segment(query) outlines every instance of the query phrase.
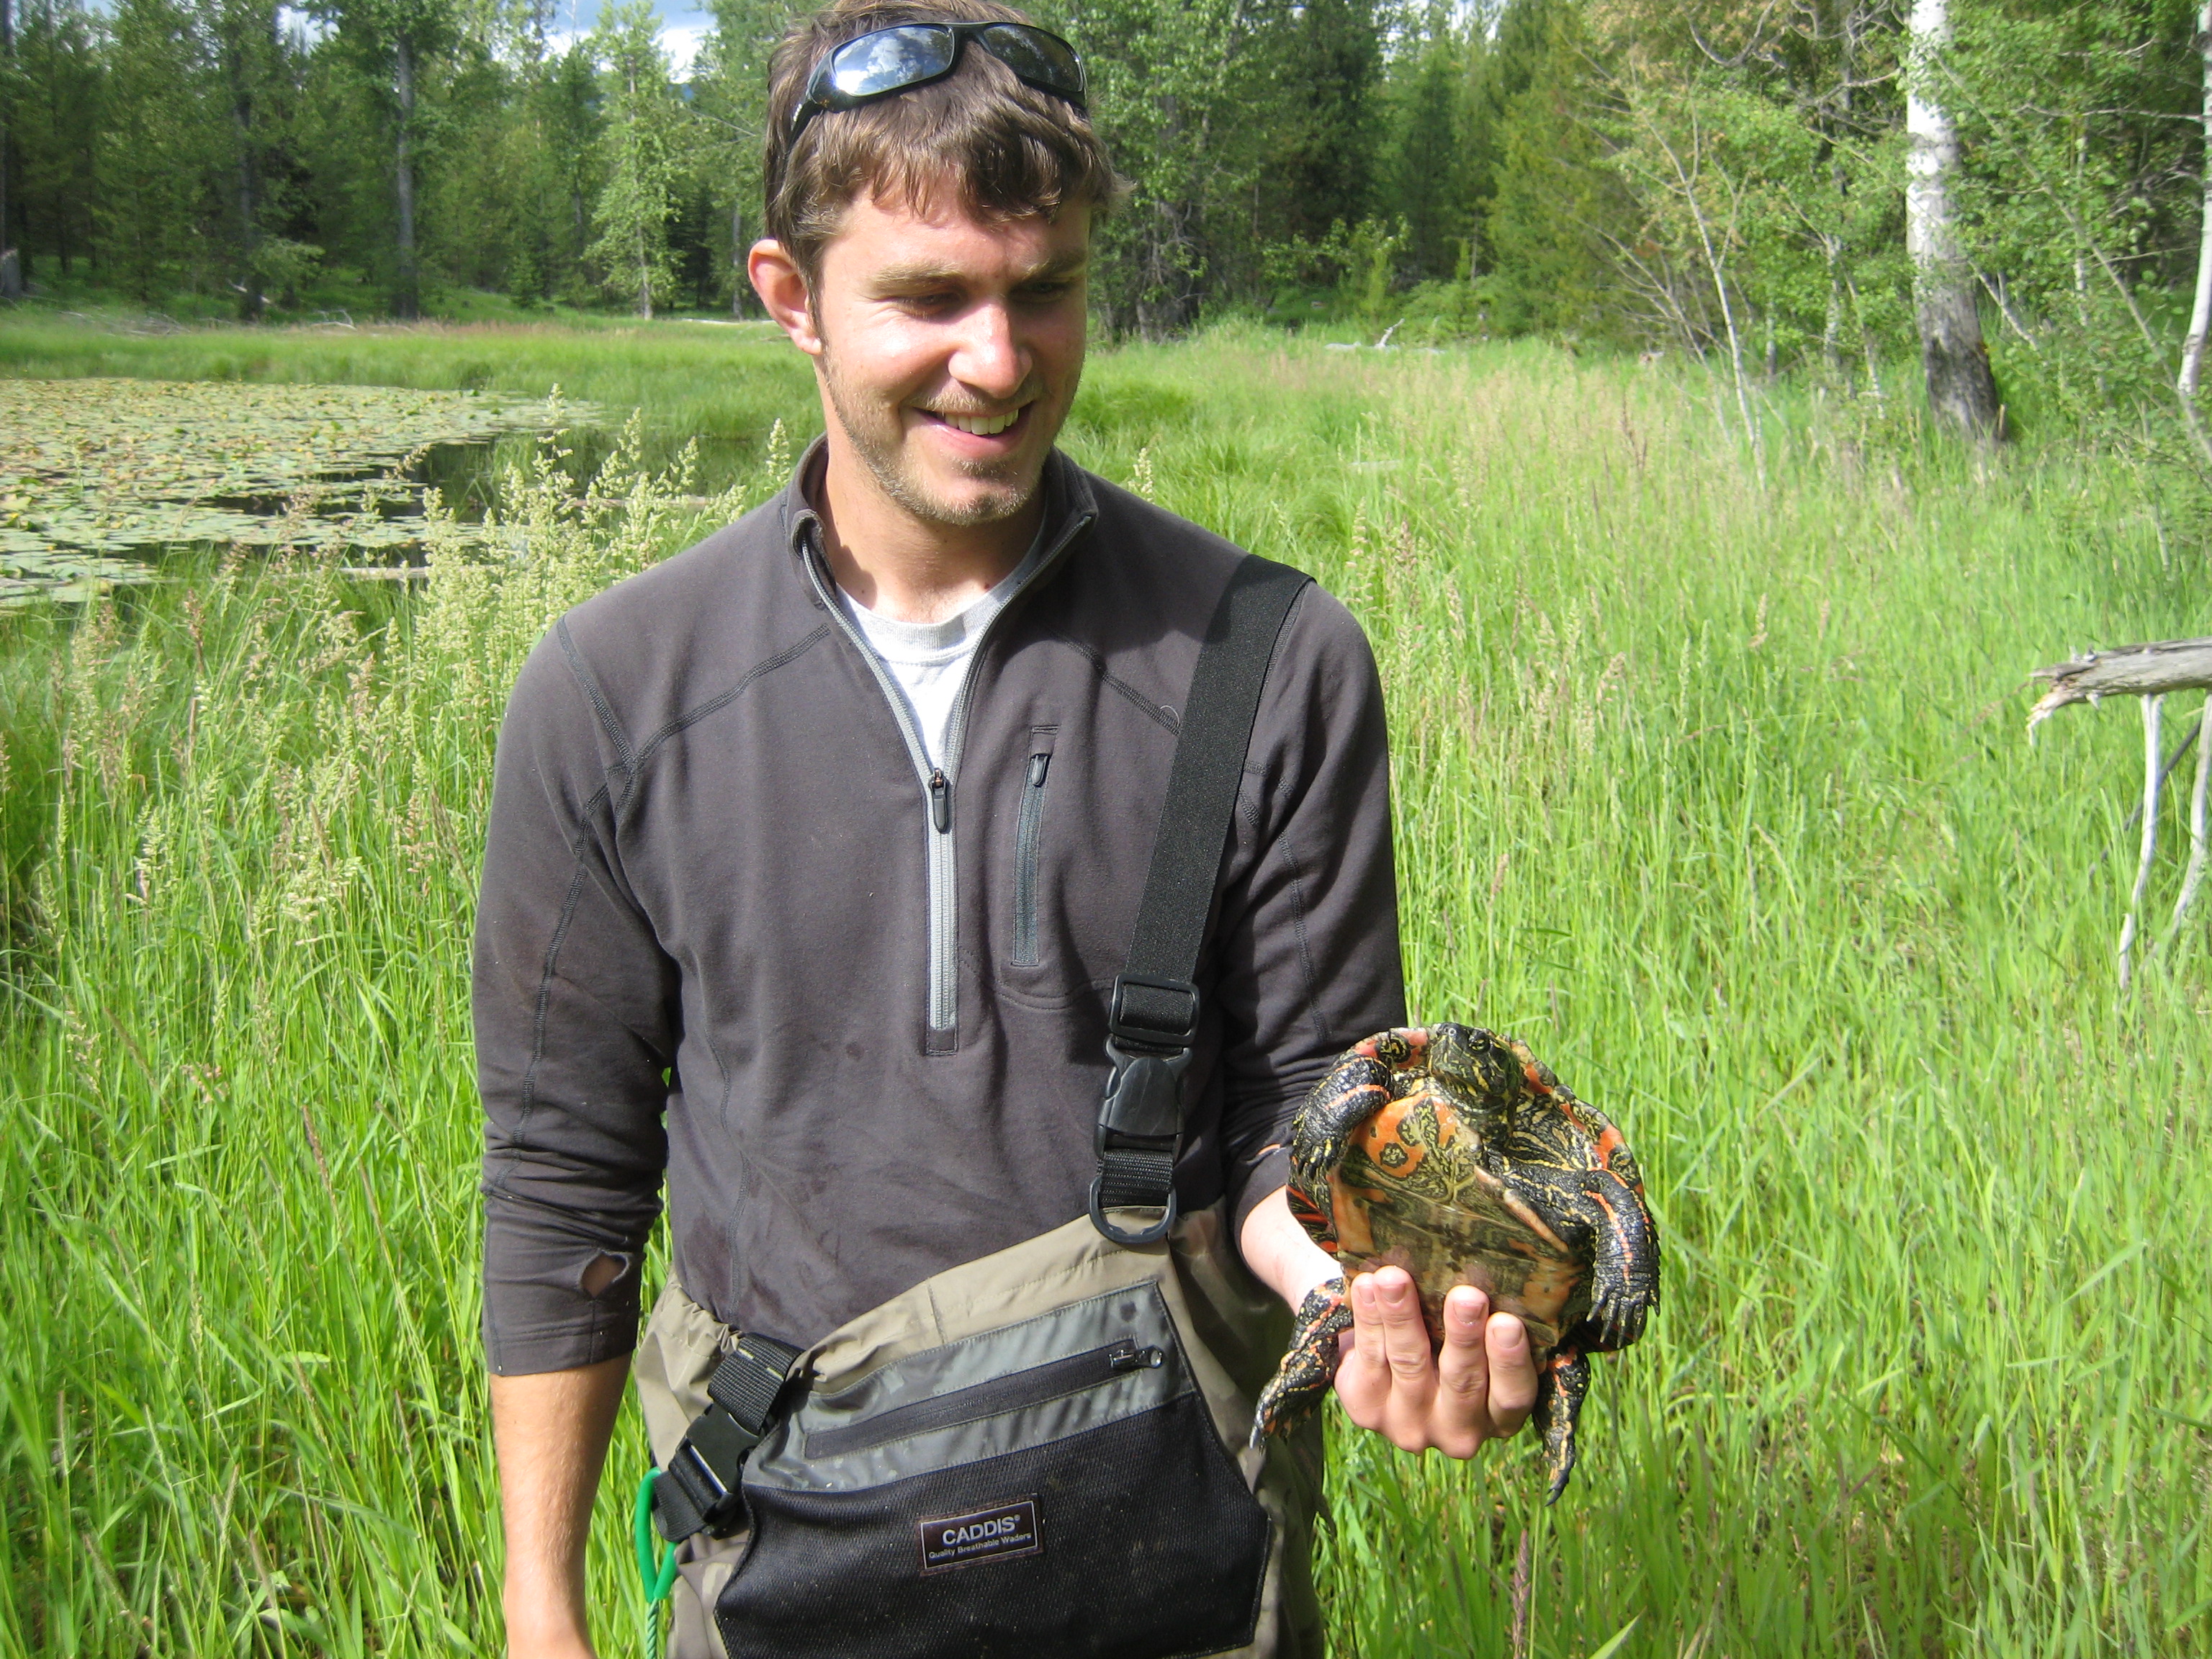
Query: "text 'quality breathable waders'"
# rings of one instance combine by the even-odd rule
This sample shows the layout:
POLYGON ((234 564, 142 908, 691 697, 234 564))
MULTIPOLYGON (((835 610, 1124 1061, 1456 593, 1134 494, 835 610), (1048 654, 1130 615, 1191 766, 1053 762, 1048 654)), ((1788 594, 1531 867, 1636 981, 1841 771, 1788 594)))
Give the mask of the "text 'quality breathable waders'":
POLYGON ((1242 1265, 1225 1203, 1179 1215, 1172 1184, 1200 998, 1193 981, 1262 686, 1280 628, 1307 577, 1250 556, 1233 574, 1204 641, 1182 721, 1130 954, 1109 1007, 1110 1073, 1095 1131, 1099 1163, 1087 1217, 926 1279, 804 1350, 723 1326, 672 1281, 658 1301, 634 1365, 654 1458, 653 1520, 679 1550, 672 1659, 1157 1659, 1224 1653, 1319 1659, 1322 1642, 1308 1569, 1310 1518, 1318 1504, 1320 1434, 1247 1449, 1255 1404, 1288 1338, 1289 1312, 1242 1265))

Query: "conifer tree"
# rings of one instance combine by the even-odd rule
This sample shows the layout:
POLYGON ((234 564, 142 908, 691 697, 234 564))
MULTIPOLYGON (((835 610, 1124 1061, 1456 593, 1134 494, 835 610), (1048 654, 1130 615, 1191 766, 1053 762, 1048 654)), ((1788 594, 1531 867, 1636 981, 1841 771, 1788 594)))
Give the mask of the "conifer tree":
POLYGON ((81 0, 30 0, 15 9, 15 76, 8 116, 12 236, 0 240, 19 250, 19 276, 29 279, 33 256, 52 259, 66 279, 91 252, 94 149, 101 126, 106 46, 81 0))
POLYGON ((98 227, 111 270, 134 298, 154 306, 179 289, 204 289, 212 277, 207 258, 213 243, 200 232, 208 221, 212 184, 225 150, 206 40, 190 12, 175 0, 119 0, 111 19, 106 121, 97 151, 98 227))
POLYGON ((456 40, 460 23, 456 0, 321 0, 321 14, 336 23, 343 45, 350 49, 385 114, 390 157, 393 214, 392 250, 395 275, 392 307, 395 316, 410 320, 420 315, 422 292, 416 216, 418 176, 422 145, 422 102, 427 78, 456 40))
POLYGON ((15 56, 11 0, 0 0, 0 301, 21 299, 22 288, 19 251, 11 234, 10 193, 9 185, 14 149, 11 116, 15 99, 15 56))

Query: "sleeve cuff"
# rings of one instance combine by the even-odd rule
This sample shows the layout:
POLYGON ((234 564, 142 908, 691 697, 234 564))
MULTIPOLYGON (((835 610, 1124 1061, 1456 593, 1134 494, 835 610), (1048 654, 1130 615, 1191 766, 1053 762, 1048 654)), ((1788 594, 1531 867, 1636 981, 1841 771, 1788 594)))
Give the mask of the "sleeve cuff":
POLYGON ((540 1216, 501 1213, 496 1203, 488 1203, 483 1288, 482 1334, 489 1368, 495 1375, 526 1375, 580 1368, 631 1352, 639 1335, 644 1249, 637 1244, 547 1225, 540 1216), (592 1294, 586 1289, 586 1276, 605 1273, 604 1261, 617 1262, 619 1269, 592 1294))

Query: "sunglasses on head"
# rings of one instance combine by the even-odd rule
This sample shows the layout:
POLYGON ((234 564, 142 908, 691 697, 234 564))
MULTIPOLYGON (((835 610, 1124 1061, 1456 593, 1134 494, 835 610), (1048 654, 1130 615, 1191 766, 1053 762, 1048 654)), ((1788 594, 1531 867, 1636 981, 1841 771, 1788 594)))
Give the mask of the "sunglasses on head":
POLYGON ((793 142, 817 112, 843 109, 943 79, 956 69, 963 43, 972 40, 1003 64, 1021 81, 1084 107, 1085 76, 1080 61, 1067 40, 1035 26, 1000 22, 914 23, 890 26, 860 35, 829 52, 810 76, 805 96, 793 113, 789 137, 793 142))

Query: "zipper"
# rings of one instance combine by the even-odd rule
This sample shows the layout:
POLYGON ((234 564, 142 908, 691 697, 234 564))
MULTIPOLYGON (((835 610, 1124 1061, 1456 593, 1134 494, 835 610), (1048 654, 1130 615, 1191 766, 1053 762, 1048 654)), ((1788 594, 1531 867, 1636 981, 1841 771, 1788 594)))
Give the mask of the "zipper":
POLYGON ((856 1424, 806 1435, 805 1455, 811 1459, 866 1449, 893 1441, 969 1423, 1109 1384, 1121 1377, 1163 1365, 1164 1351, 1124 1338, 1114 1343, 896 1408, 856 1424))
POLYGON ((1018 816, 1015 858, 1016 861, 1012 962, 1018 966, 1035 966, 1040 958, 1036 935, 1036 891, 1037 851, 1044 789, 1052 755, 1049 750, 1032 754, 1028 763, 1018 816))
POLYGON ((958 1003, 957 945, 957 865, 952 829, 952 802, 975 671, 988 649, 993 632, 1020 597, 1053 570, 1071 544, 1095 519, 1087 512, 1073 518, 1049 546, 1036 569, 991 618, 971 654, 948 717, 943 765, 933 767, 909 702, 839 601, 819 547, 818 519, 808 526, 801 558, 819 602, 859 650, 897 720, 921 789, 926 842, 927 976, 925 1053, 951 1052, 956 1046, 958 1003))

